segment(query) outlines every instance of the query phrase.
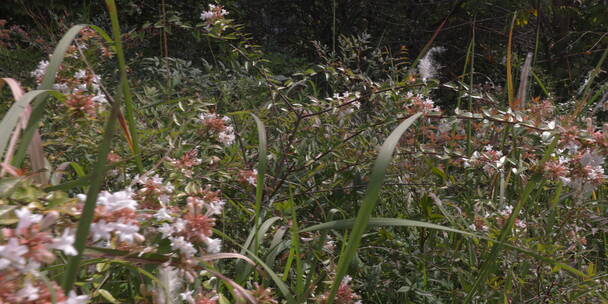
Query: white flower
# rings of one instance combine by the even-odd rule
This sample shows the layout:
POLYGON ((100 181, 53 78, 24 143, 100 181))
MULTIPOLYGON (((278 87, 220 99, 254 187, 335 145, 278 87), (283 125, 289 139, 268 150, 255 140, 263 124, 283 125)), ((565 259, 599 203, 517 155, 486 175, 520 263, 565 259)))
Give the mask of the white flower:
POLYGON ((26 261, 22 256, 28 252, 27 246, 21 245, 20 246, 17 238, 10 238, 6 245, 0 246, 0 257, 4 257, 0 259, 0 269, 10 266, 13 262, 19 265, 24 265, 26 261))
POLYGON ((519 220, 519 219, 515 221, 515 226, 520 229, 526 229, 527 225, 525 221, 521 220, 519 220))
POLYGON ((0 270, 7 268, 12 262, 10 260, 2 258, 0 258, 0 270))
POLYGON ((99 103, 107 103, 108 101, 106 95, 102 93, 100 93, 96 95, 92 98, 92 101, 99 103))
POLYGON ((86 295, 82 295, 78 296, 75 292, 76 291, 71 290, 66 300, 58 303, 59 304, 85 304, 89 302, 89 297, 86 295))
POLYGON ((111 236, 110 234, 113 230, 113 226, 112 228, 105 220, 100 220, 99 222, 93 223, 91 224, 90 231, 91 235, 92 233, 93 242, 95 242, 101 239, 108 240, 112 237, 111 236))
POLYGON ((325 243, 323 247, 323 249, 329 252, 333 252, 335 249, 335 241, 330 239, 328 239, 325 243))
POLYGON ((166 223, 164 223, 157 229, 163 236, 163 238, 168 238, 173 234, 174 230, 174 226, 166 223))
POLYGON ((204 241, 207 246, 207 252, 210 253, 217 253, 221 251, 221 247, 222 243, 221 239, 214 239, 207 237, 204 241))
POLYGON ((73 245, 75 238, 70 232, 68 228, 63 231, 62 237, 54 239, 52 244, 48 248, 61 250, 67 255, 73 256, 77 255, 77 252, 73 245))
POLYGON ((86 70, 82 69, 78 70, 74 75, 74 79, 75 78, 80 80, 85 78, 86 76, 86 70))
POLYGON ((156 302, 159 304, 166 304, 173 303, 177 297, 182 286, 183 282, 178 269, 167 264, 164 264, 159 267, 158 278, 160 284, 155 284, 156 302), (167 298, 170 301, 166 302, 167 298))
POLYGON ((57 83, 53 85, 53 89, 59 91, 63 93, 69 93, 69 88, 67 84, 65 83, 57 83))
POLYGON ((38 63, 37 69, 32 72, 31 71, 31 76, 38 78, 41 78, 45 74, 49 64, 49 61, 45 60, 43 60, 38 63))
POLYGON ((188 290, 180 294, 180 298, 184 301, 188 302, 189 303, 194 303, 194 299, 192 295, 194 291, 194 290, 188 290))
POLYGON ((257 173, 257 169, 253 169, 252 173, 254 173, 251 176, 247 177, 247 182, 253 186, 256 186, 256 182, 258 171, 257 173))
POLYGON ((223 207, 225 204, 225 202, 221 200, 216 200, 206 205, 207 210, 206 215, 209 216, 215 215, 219 215, 222 213, 223 207))
POLYGON ((167 220, 172 221, 173 219, 173 217, 168 213, 166 208, 162 208, 158 210, 154 216, 158 221, 167 220))
POLYGON ((19 298, 21 302, 22 301, 34 301, 38 299, 39 299, 39 289, 31 284, 30 281, 26 281, 23 288, 19 290, 16 294, 17 298, 19 298))
POLYGON ((41 263, 36 261, 29 260, 23 267, 20 267, 21 272, 25 274, 30 274, 34 276, 38 276, 40 275, 39 270, 41 266, 41 263))
POLYGON ((124 208, 127 208, 132 210, 136 210, 138 205, 137 201, 133 200, 131 196, 132 194, 130 190, 121 191, 112 193, 106 191, 100 192, 97 202, 98 205, 102 205, 107 207, 107 211, 110 212, 120 210, 124 208))
POLYGON ((173 225, 173 228, 175 232, 180 232, 184 230, 187 224, 187 223, 185 220, 181 219, 177 219, 173 225))
POLYGON ((213 17, 214 13, 210 11, 205 11, 201 13, 201 18, 204 22, 205 21, 213 17))
POLYGON ((139 226, 122 223, 110 223, 109 225, 113 228, 114 232, 119 238, 120 242, 126 242, 131 244, 135 241, 139 240, 143 240, 143 236, 138 233, 139 229, 139 226))
POLYGON ((42 215, 33 215, 28 208, 24 207, 19 210, 16 210, 15 213, 19 219, 19 222, 16 230, 18 234, 30 227, 33 224, 38 223, 43 219, 42 215))
POLYGON ((196 254, 196 250, 193 245, 193 244, 185 240, 183 236, 181 236, 177 238, 170 238, 171 242, 171 248, 175 250, 179 250, 183 255, 187 257, 191 257, 195 255, 196 254))
POLYGON ((234 134, 223 131, 218 134, 218 140, 225 145, 228 146, 233 144, 235 140, 235 136, 234 134))
POLYGON ((505 206, 504 209, 499 212, 500 215, 504 217, 508 216, 512 213, 513 207, 509 205, 510 206, 505 206))

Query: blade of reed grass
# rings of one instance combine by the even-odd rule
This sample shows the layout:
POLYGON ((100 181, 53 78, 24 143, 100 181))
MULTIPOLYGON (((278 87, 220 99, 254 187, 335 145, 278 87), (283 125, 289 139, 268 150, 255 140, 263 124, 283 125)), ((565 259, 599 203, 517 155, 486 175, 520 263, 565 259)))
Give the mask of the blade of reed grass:
MULTIPOLYGON (((66 293, 71 289, 77 277, 79 270, 79 265, 87 241, 99 191, 100 191, 105 176, 107 157, 111 146, 112 138, 120 109, 121 99, 117 98, 112 106, 110 115, 105 125, 102 141, 99 145, 96 162, 92 171, 91 180, 87 195, 77 228, 74 246, 78 253, 76 256, 70 257, 66 270, 62 287, 66 293)), ((114 34, 116 51, 122 53, 116 8, 115 4, 113 0, 106 0, 112 23, 112 29, 114 34)), ((126 99, 129 89, 126 80, 126 73, 123 54, 119 60, 119 66, 121 66, 121 80, 122 88, 126 99)))
POLYGON ((379 196, 387 168, 392 158, 393 153, 402 135, 423 113, 417 113, 404 121, 396 128, 392 132, 384 142, 380 150, 370 177, 366 193, 358 212, 345 249, 340 255, 334 282, 329 295, 327 304, 333 303, 342 279, 346 275, 349 265, 356 253, 366 228, 379 196))
POLYGON ((515 105, 514 104, 515 99, 514 98, 514 90, 512 70, 512 41, 513 31, 517 15, 517 12, 514 12, 511 24, 508 35, 506 55, 506 77, 507 85, 508 103, 509 107, 513 109, 515 105))
MULTIPOLYGON (((248 237, 242 247, 252 249, 250 250, 255 250, 255 239, 261 236, 265 235, 269 228, 277 221, 281 219, 280 217, 273 217, 268 219, 258 226, 259 225, 254 224, 254 228, 250 232, 248 237)), ((252 270, 251 266, 246 264, 238 263, 236 267, 237 267, 239 274, 236 281, 241 283, 245 281, 252 270)), ((241 254, 246 254, 246 250, 242 248, 241 254)))
MULTIPOLYGON (((254 222, 254 226, 250 233, 243 249, 242 254, 245 254, 245 248, 249 248, 257 255, 259 248, 260 239, 264 236, 268 228, 276 221, 281 218, 275 217, 269 219, 262 223, 263 217, 262 205, 264 189, 264 182, 267 163, 267 140, 265 127, 262 121, 253 113, 248 113, 255 119, 258 135, 258 151, 259 157, 257 166, 256 189, 256 196, 254 222)), ((243 282, 251 272, 252 269, 250 265, 241 264, 236 266, 241 269, 238 277, 237 282, 243 282)))
MULTIPOLYGON (((559 262, 528 249, 515 246, 505 242, 500 242, 494 239, 489 238, 485 236, 475 234, 470 232, 452 228, 436 224, 425 222, 405 219, 393 218, 370 218, 369 227, 382 226, 415 227, 424 228, 456 233, 466 236, 485 240, 496 244, 500 244, 505 247, 525 254, 564 270, 577 277, 584 278, 588 278, 588 276, 583 272, 564 263, 559 262)), ((347 229, 352 227, 355 223, 355 219, 347 219, 328 222, 308 227, 300 230, 301 233, 308 232, 331 229, 347 229)))
POLYGON ((90 183, 83 209, 78 224, 76 232, 76 238, 74 243, 74 247, 79 253, 75 256, 70 257, 69 261, 66 267, 66 271, 62 287, 66 293, 71 289, 77 277, 79 270, 79 265, 88 237, 95 209, 97 198, 105 177, 106 169, 107 156, 110 150, 112 139, 114 132, 118 114, 120 107, 120 101, 116 100, 111 109, 111 113, 105 124, 102 141, 99 145, 96 162, 94 166, 90 180, 90 183))
POLYGON ((137 129, 134 116, 134 108, 132 96, 127 77, 127 68, 126 61, 122 45, 121 34, 116 5, 114 0, 106 0, 106 4, 110 16, 112 27, 112 33, 118 64, 120 76, 120 86, 122 91, 125 107, 125 115, 128 123, 128 127, 132 142, 132 148, 138 170, 143 173, 144 169, 140 151, 137 129))
MULTIPOLYGON (((468 111, 471 112, 473 111, 473 89, 475 69, 475 35, 476 31, 475 27, 476 21, 476 17, 475 15, 472 26, 471 53, 470 62, 471 62, 470 66, 470 70, 469 89, 470 90, 468 98, 468 111)), ((469 119, 467 122, 467 155, 472 155, 472 123, 469 119)))
POLYGON ((63 95, 58 92, 50 90, 33 90, 25 94, 18 100, 14 103, 5 115, 0 123, 0 159, 4 156, 10 136, 16 127, 21 116, 23 114, 27 107, 33 100, 41 98, 46 98, 49 94, 58 99, 62 99, 63 95))
POLYGON ((527 97, 527 93, 529 85, 529 77, 532 67, 532 59, 533 55, 530 51, 527 55, 520 74, 520 81, 517 95, 516 99, 516 103, 520 106, 517 107, 525 111, 526 107, 527 97))
MULTIPOLYGON (((471 40, 468 45, 467 48, 467 52, 465 56, 465 60, 462 74, 458 77, 464 80, 464 78, 467 73, 468 66, 470 59, 473 45, 471 40)), ((458 93, 456 107, 459 110, 461 105, 462 99, 462 95, 458 93)))
MULTIPOLYGON (((263 195, 264 191, 264 182, 266 170, 267 162, 267 143, 266 130, 263 122, 254 114, 250 112, 250 114, 254 119, 256 123, 258 135, 258 158, 256 184, 256 200, 255 221, 256 225, 260 222, 261 218, 262 206, 263 195)), ((256 233, 255 246, 254 252, 258 253, 257 252, 257 248, 258 240, 256 233)))
POLYGON ((234 244, 239 247, 254 261, 264 269, 273 281, 286 299, 289 304, 296 304, 295 299, 289 288, 273 270, 256 255, 246 247, 240 244, 229 236, 222 232, 216 229, 212 231, 223 239, 228 241, 234 244))
MULTIPOLYGON (((28 109, 31 113, 31 107, 26 107, 26 109, 22 115, 21 120, 21 128, 18 123, 17 123, 15 128, 10 139, 10 143, 6 149, 5 155, 3 163, 3 167, 0 171, 0 177, 4 176, 6 172, 5 167, 10 166, 11 161, 14 151, 21 129, 25 127, 29 118, 28 109)), ((8 84, 9 87, 13 96, 14 101, 18 101, 24 94, 23 90, 20 85, 15 79, 11 78, 0 78, 0 88, 2 88, 4 84, 8 84)))
POLYGON ((537 74, 532 70, 531 69, 531 74, 535 80, 538 85, 540 86, 543 91, 544 94, 548 97, 552 96, 551 95, 551 94, 537 74))
POLYGON ((304 276, 302 263, 301 258, 301 254, 299 234, 299 226, 298 226, 296 209, 294 200, 293 199, 293 193, 290 188, 290 198, 289 200, 291 208, 291 218, 292 222, 291 229, 291 249, 293 249, 293 256, 290 250, 290 257, 295 258, 296 264, 296 295, 301 296, 304 292, 304 276))
MULTIPOLYGON (((70 28, 62 38, 55 49, 51 58, 43 79, 42 83, 39 85, 38 90, 51 90, 54 83, 61 64, 69 47, 80 31, 86 27, 86 25, 77 25, 70 28)), ((47 100, 46 96, 41 96, 32 102, 32 112, 26 128, 22 136, 21 141, 13 160, 13 165, 16 167, 20 167, 25 157, 25 155, 36 132, 39 124, 44 114, 44 108, 47 100)), ((0 145, 0 151, 2 150, 0 145)))
POLYGON ((608 48, 606 48, 602 55, 585 84, 583 91, 583 97, 576 103, 575 110, 572 114, 572 120, 576 119, 583 111, 593 99, 590 98, 592 94, 591 87, 594 81, 598 74, 602 71, 601 67, 608 56, 608 48))

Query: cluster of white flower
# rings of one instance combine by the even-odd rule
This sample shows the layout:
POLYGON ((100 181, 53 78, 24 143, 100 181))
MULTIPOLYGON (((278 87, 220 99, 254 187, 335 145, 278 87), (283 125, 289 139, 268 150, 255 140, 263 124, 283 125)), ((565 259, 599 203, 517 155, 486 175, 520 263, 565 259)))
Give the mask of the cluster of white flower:
POLYGON ((49 62, 48 60, 43 60, 39 62, 36 70, 35 70, 30 73, 32 77, 36 78, 37 82, 41 82, 48 68, 49 62))
POLYGON ((55 302, 61 304, 79 304, 88 302, 88 296, 77 296, 72 290, 67 298, 60 290, 49 290, 59 288, 43 282, 40 271, 41 265, 53 262, 56 258, 52 250, 61 250, 65 255, 75 256, 77 252, 73 245, 75 238, 69 229, 64 229, 62 235, 57 237, 53 236, 51 228, 59 216, 57 212, 50 212, 46 215, 34 214, 26 206, 14 212, 18 220, 16 229, 2 229, 5 242, 0 243, 0 303, 46 303, 46 299, 50 300, 50 294, 54 293, 56 297, 55 302))
POLYGON ((207 11, 203 11, 200 16, 201 20, 206 21, 214 21, 225 16, 229 14, 229 12, 225 10, 222 6, 217 6, 213 4, 209 4, 209 10, 207 11))
POLYGON ((170 183, 164 183, 164 179, 157 174, 151 177, 146 175, 142 176, 136 175, 132 182, 139 185, 143 187, 137 191, 135 198, 145 203, 148 200, 156 201, 156 200, 162 204, 166 204, 170 201, 170 196, 174 190, 174 186, 170 183))
MULTIPOLYGON (((101 192, 97 200, 96 215, 96 220, 91 224, 90 231, 93 243, 102 240, 106 241, 103 245, 108 246, 112 236, 116 236, 120 242, 131 244, 143 242, 144 238, 139 232, 139 224, 136 212, 139 203, 131 198, 133 194, 130 190, 125 190, 112 193, 107 191, 101 192)), ((86 200, 86 195, 78 195, 82 201, 86 200)))
POLYGON ((470 158, 463 158, 465 168, 482 166, 485 172, 489 175, 491 175, 503 169, 506 159, 506 158, 501 151, 494 150, 492 145, 488 145, 484 147, 484 151, 482 152, 474 151, 470 158))
POLYGON ((155 218, 164 223, 158 229, 163 237, 170 240, 172 249, 179 251, 185 258, 190 258, 197 254, 197 250, 194 244, 196 242, 206 244, 206 253, 218 253, 221 249, 221 240, 211 238, 212 232, 212 228, 215 222, 214 216, 222 213, 225 202, 214 195, 202 195, 200 196, 189 196, 187 200, 188 204, 188 212, 182 217, 178 217, 171 213, 168 209, 162 208, 157 211, 155 218))
POLYGON ((555 159, 544 164, 545 176, 552 179, 558 179, 565 185, 575 190, 578 195, 583 195, 591 192, 599 185, 603 183, 608 177, 605 173, 604 165, 605 159, 601 153, 595 150, 585 149, 581 150, 578 144, 575 145, 573 141, 568 141, 565 149, 556 149, 556 152, 552 155, 555 159))
POLYGON ((441 112, 441 109, 435 105, 433 100, 421 94, 415 94, 411 92, 407 92, 405 96, 407 102, 404 105, 405 109, 407 110, 408 114, 414 114, 418 112, 422 112, 426 114, 433 112, 441 112))
POLYGON ((334 111, 339 111, 339 113, 349 114, 354 112, 355 108, 360 110, 361 104, 359 100, 358 100, 361 96, 360 92, 357 91, 352 93, 348 91, 346 91, 341 94, 339 93, 335 93, 332 98, 327 98, 325 99, 333 103, 338 103, 333 105, 334 107, 334 111))
MULTIPOLYGON (((101 85, 101 80, 99 76, 82 69, 80 69, 74 74, 72 78, 64 79, 57 79, 63 81, 58 81, 53 85, 53 89, 61 92, 61 93, 74 95, 75 94, 88 95, 92 96, 91 100, 97 103, 102 104, 108 102, 106 95, 102 92, 101 85)), ((31 72, 31 75, 36 78, 37 83, 41 83, 44 76, 48 68, 49 61, 43 60, 38 63, 37 69, 31 72)))
POLYGON ((220 115, 213 113, 201 113, 199 116, 200 122, 211 130, 217 133, 217 139, 222 143, 227 146, 233 144, 235 140, 234 128, 230 125, 231 121, 230 117, 220 115))

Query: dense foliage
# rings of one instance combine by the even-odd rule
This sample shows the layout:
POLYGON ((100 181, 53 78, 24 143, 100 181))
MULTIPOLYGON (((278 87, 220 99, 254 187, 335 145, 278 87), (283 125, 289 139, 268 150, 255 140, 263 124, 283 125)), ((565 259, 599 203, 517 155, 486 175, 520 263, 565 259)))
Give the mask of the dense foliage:
POLYGON ((454 303, 605 303, 608 290, 606 251, 606 189, 605 158, 608 153, 606 85, 603 67, 606 54, 604 1, 513 1, 506 6, 500 1, 413 1, 410 5, 365 1, 260 1, 226 1, 223 5, 189 1, 122 1, 106 0, 104 4, 86 1, 68 12, 66 0, 26 5, 18 0, 0 4, 11 18, 0 21, 0 56, 9 59, 0 64, 3 85, 0 128, 0 303, 454 303))

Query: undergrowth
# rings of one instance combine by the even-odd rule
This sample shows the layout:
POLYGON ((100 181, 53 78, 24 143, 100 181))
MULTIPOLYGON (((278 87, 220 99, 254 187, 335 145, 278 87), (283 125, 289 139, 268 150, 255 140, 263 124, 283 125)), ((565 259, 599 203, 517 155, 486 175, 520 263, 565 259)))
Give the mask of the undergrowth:
POLYGON ((608 150, 608 126, 598 121, 598 99, 606 87, 593 83, 606 57, 602 57, 579 93, 569 103, 555 104, 553 94, 535 73, 531 62, 509 53, 505 64, 507 84, 504 88, 474 78, 474 39, 461 75, 455 81, 441 81, 440 55, 445 49, 429 41, 423 53, 412 59, 405 48, 396 54, 372 45, 369 35, 339 37, 335 52, 320 43, 313 43, 320 61, 305 67, 301 61, 263 52, 223 7, 210 5, 197 24, 185 25, 209 40, 215 56, 195 62, 168 57, 126 59, 114 0, 106 0, 112 26, 111 34, 96 26, 76 25, 67 32, 50 57, 42 59, 28 79, 3 78, 14 96, 0 123, 0 157, 2 161, 0 188, 0 303, 450 303, 605 303, 606 299, 606 177, 603 164, 608 150), (528 96, 531 87, 542 88, 543 96, 528 96))

